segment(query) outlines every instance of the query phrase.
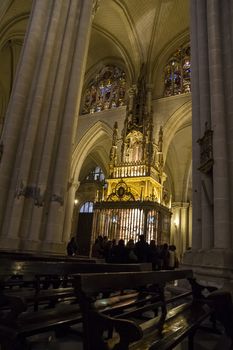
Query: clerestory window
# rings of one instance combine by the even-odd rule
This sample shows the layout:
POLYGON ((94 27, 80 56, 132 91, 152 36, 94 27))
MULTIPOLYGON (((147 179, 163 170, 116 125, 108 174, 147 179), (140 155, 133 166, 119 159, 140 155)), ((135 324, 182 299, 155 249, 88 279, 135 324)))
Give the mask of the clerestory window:
POLYGON ((87 88, 84 94, 83 103, 82 114, 93 113, 115 108, 122 106, 126 104, 126 75, 124 71, 118 67, 112 65, 108 65, 101 69, 94 79, 89 83, 87 88))
POLYGON ((185 93, 191 92, 191 64, 190 45, 188 44, 178 49, 171 57, 170 57, 166 66, 164 70, 164 97, 185 93))

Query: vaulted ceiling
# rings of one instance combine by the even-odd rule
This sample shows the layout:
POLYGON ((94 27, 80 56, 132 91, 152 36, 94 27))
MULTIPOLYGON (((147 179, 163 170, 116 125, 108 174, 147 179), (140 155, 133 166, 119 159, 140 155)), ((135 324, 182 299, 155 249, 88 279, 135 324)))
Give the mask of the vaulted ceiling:
POLYGON ((87 72, 91 72, 95 66, 104 62, 115 60, 125 67, 130 77, 132 83, 136 81, 141 67, 142 63, 147 63, 148 67, 148 77, 150 82, 156 84, 155 80, 160 67, 164 64, 169 57, 180 45, 189 40, 189 0, 148 0, 144 1, 140 0, 100 0, 98 9, 94 18, 89 49, 87 68, 87 72))
MULTIPOLYGON (((142 63, 147 63, 148 69, 148 83, 152 83, 154 91, 154 98, 161 97, 162 93, 161 87, 162 83, 162 70, 165 63, 169 57, 180 45, 189 40, 189 0, 95 0, 97 4, 97 10, 94 16, 89 47, 86 71, 86 80, 95 71, 104 64, 108 62, 114 62, 123 67, 126 71, 131 83, 136 83, 142 63)), ((32 4, 32 0, 0 0, 0 49, 4 46, 6 41, 13 40, 23 40, 32 4)))

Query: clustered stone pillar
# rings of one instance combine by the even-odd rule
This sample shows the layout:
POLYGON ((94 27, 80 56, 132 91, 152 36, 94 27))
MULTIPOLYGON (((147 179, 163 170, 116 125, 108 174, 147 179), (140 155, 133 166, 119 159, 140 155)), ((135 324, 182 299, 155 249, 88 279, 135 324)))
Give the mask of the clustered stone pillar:
POLYGON ((93 0, 66 0, 46 1, 34 0, 32 10, 9 105, 6 117, 6 121, 1 140, 3 150, 0 166, 0 238, 1 246, 8 248, 42 249, 50 251, 64 248, 63 239, 63 229, 72 152, 74 130, 79 112, 79 107, 91 27, 93 0))
POLYGON ((191 0, 191 36, 192 70, 193 136, 193 233, 192 252, 186 253, 185 263, 193 266, 201 278, 210 280, 220 284, 232 282, 229 277, 232 272, 233 261, 232 246, 233 242, 232 238, 233 208, 232 204, 233 198, 233 140, 232 136, 233 126, 233 41, 232 31, 233 9, 231 0, 191 0), (206 124, 213 132, 213 157, 214 161, 213 168, 208 174, 203 173, 198 170, 200 163, 200 150, 197 140, 203 137, 206 124))
POLYGON ((191 243, 190 241, 190 237, 192 232, 190 232, 190 212, 192 209, 191 203, 187 202, 173 202, 172 205, 172 209, 171 232, 171 237, 170 244, 174 244, 176 247, 177 254, 180 261, 182 261, 184 252, 189 248, 191 243))
POLYGON ((69 184, 68 194, 67 195, 67 200, 66 213, 64 225, 63 239, 65 242, 69 240, 71 236, 76 236, 77 225, 78 217, 77 204, 74 202, 76 198, 76 193, 80 185, 80 181, 74 182, 74 181, 69 184))

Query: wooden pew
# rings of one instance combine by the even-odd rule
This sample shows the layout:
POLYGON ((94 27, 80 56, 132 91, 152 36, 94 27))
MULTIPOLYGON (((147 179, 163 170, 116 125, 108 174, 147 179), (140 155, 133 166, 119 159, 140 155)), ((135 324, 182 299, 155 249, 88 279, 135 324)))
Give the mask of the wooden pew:
POLYGON ((62 279, 66 276, 76 273, 102 272, 133 271, 147 271, 151 270, 151 264, 116 264, 96 263, 73 260, 75 261, 59 261, 29 260, 22 260, 2 259, 0 266, 0 288, 4 288, 17 286, 21 287, 32 281, 36 277, 40 277, 41 281, 46 278, 46 276, 62 279))
POLYGON ((207 318, 214 315, 215 303, 210 302, 210 299, 203 296, 202 292, 208 289, 210 293, 217 288, 211 287, 206 287, 199 285, 193 278, 192 270, 176 270, 174 271, 140 272, 93 274, 80 274, 75 277, 75 285, 81 308, 83 314, 84 330, 84 350, 106 350, 110 349, 117 350, 137 350, 141 349, 146 350, 167 350, 172 349, 185 338, 188 337, 189 350, 193 350, 193 338, 197 330, 207 318), (186 279, 192 282, 192 291, 167 300, 165 297, 165 285, 179 279, 186 279), (139 298, 133 301, 129 299, 123 302, 119 299, 114 305, 112 298, 116 298, 116 292, 120 299, 123 290, 133 290, 139 292, 139 298), (106 293, 110 296, 105 302, 106 310, 97 308, 95 299, 99 293, 106 293))
POLYGON ((129 271, 139 271, 151 268, 151 264, 104 264, 77 262, 67 262, 21 261, 12 262, 7 261, 1 266, 1 270, 4 270, 4 275, 0 275, 0 290, 4 293, 13 296, 18 296, 24 299, 28 305, 34 304, 34 311, 38 310, 39 303, 47 303, 50 307, 54 306, 60 300, 71 298, 75 299, 74 290, 72 286, 72 275, 78 273, 85 273, 129 271))
POLYGON ((75 280, 72 276, 73 273, 83 272, 87 273, 100 272, 104 273, 108 271, 115 272, 124 270, 129 271, 140 271, 143 267, 139 264, 90 264, 82 263, 76 264, 60 263, 52 264, 49 262, 36 262, 22 264, 22 268, 18 269, 23 275, 23 281, 29 283, 33 276, 36 276, 35 290, 19 286, 18 288, 11 289, 4 287, 5 275, 0 276, 3 280, 3 287, 1 291, 1 307, 4 306, 7 311, 0 319, 0 341, 3 349, 13 349, 19 341, 22 346, 28 336, 45 332, 49 330, 57 330, 81 322, 82 316, 78 304, 65 305, 60 302, 70 298, 74 301, 77 297, 73 287, 69 285, 75 280), (53 309, 40 310, 42 309, 37 307, 43 303, 53 307, 53 309), (65 286, 60 287, 60 279, 64 282, 64 275, 68 278, 69 283, 65 286), (43 289, 44 285, 44 277, 47 284, 45 288, 57 285, 56 288, 43 289), (39 310, 34 313, 30 305, 34 305, 34 310, 39 310), (59 309, 55 305, 60 303, 59 309), (45 273, 38 273, 43 271, 45 273), (59 281, 58 285, 55 284, 59 281))

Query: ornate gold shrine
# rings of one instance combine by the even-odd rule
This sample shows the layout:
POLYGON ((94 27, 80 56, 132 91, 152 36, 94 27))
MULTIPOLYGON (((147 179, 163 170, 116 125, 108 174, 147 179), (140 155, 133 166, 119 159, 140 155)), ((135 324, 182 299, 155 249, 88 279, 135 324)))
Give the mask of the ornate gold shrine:
POLYGON ((113 133, 112 146, 110 152, 109 176, 106 180, 107 188, 102 194, 98 193, 96 202, 94 205, 93 240, 99 235, 104 235, 111 239, 116 239, 117 241, 122 238, 126 241, 133 239, 137 242, 139 234, 144 234, 148 242, 153 239, 159 244, 170 241, 170 222, 171 216, 169 195, 164 188, 164 182, 166 179, 166 175, 163 171, 163 155, 162 151, 163 139, 163 131, 161 126, 159 132, 158 143, 156 144, 153 139, 153 124, 151 108, 148 107, 148 101, 145 81, 143 74, 139 77, 137 90, 131 91, 127 113, 122 133, 122 137, 118 137, 118 126, 115 122, 113 133))

